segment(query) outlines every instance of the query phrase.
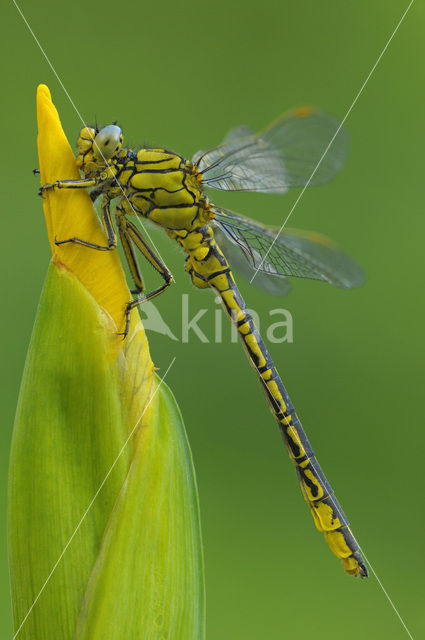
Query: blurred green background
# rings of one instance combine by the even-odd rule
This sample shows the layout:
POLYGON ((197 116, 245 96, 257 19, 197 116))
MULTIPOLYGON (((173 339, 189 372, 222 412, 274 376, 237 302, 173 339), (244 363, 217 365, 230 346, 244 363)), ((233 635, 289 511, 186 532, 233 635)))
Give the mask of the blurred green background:
MULTIPOLYGON (((269 310, 279 306, 289 309, 294 320, 294 343, 269 346, 322 465, 352 523, 354 533, 414 637, 423 637, 424 511, 423 507, 424 389, 423 203, 424 197, 425 84, 423 75, 425 7, 416 1, 347 121, 351 150, 344 170, 329 186, 307 190, 292 216, 290 226, 317 230, 333 238, 364 267, 368 279, 361 289, 346 292, 316 282, 296 281, 290 296, 279 301, 241 282, 241 290, 266 327, 269 310)), ((99 3, 21 0, 21 8, 85 120, 106 123, 118 118, 128 143, 163 145, 189 157, 198 149, 216 145, 230 127, 241 123, 259 129, 291 105, 314 104, 342 118, 408 4, 397 0, 344 2, 333 0, 216 2, 99 3)), ((177 359, 166 380, 176 395, 184 417, 197 470, 205 551, 207 599, 207 637, 212 640, 309 637, 322 638, 402 638, 407 636, 373 574, 368 582, 347 577, 315 529, 272 416, 239 344, 201 343, 193 333, 188 344, 150 332, 152 359, 163 373, 173 357, 177 359)), ((0 474, 0 638, 12 638, 8 585, 5 512, 9 445, 20 380, 37 304, 50 256, 34 169, 36 165, 35 85, 47 82, 69 138, 74 142, 82 124, 11 1, 2 8, 2 199, 2 266, 3 286, 1 404, 3 408, 0 474)), ((199 325, 211 339, 216 305, 212 295, 194 289, 183 270, 183 257, 161 232, 154 239, 178 281, 155 305, 176 335, 181 333, 181 295, 188 292, 191 317, 204 307, 210 309, 199 325)), ((270 224, 281 225, 299 192, 283 196, 217 193, 216 202, 270 224)), ((156 286, 155 274, 146 268, 148 283, 156 286)))

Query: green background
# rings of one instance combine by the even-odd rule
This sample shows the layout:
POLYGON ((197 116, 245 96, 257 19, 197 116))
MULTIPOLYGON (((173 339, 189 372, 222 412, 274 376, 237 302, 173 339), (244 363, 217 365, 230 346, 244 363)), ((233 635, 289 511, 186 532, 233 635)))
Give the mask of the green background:
MULTIPOLYGON (((296 281, 290 296, 279 301, 241 282, 242 293, 266 326, 269 310, 279 306, 291 310, 294 323, 294 343, 269 346, 321 463, 351 521, 355 535, 414 637, 423 637, 424 510, 423 505, 424 392, 423 283, 425 84, 423 75, 425 8, 418 0, 412 8, 349 117, 350 152, 343 172, 328 186, 307 191, 294 212, 290 225, 329 234, 366 269, 367 281, 361 289, 346 292, 316 282, 296 281)), ((168 1, 146 3, 22 2, 22 9, 84 119, 106 123, 118 119, 129 143, 163 145, 189 157, 197 150, 218 144, 227 130, 238 123, 260 128, 292 105, 314 104, 342 118, 407 6, 407 1, 345 2, 326 0, 190 3, 168 1)), ((152 359, 163 373, 173 357, 177 357, 167 379, 181 406, 193 452, 198 479, 205 550, 207 601, 207 637, 212 640, 309 637, 333 639, 408 637, 373 574, 366 582, 347 577, 314 527, 267 404, 239 344, 231 344, 225 329, 223 344, 202 343, 193 334, 188 345, 151 332, 152 359)), ((2 341, 1 405, 3 409, 0 451, 0 638, 11 638, 5 521, 8 453, 19 384, 34 317, 50 255, 34 169, 37 165, 36 146, 35 93, 37 83, 48 83, 70 141, 76 140, 81 123, 11 1, 2 9, 2 180, 2 341)), ((216 305, 211 295, 194 289, 183 271, 183 257, 162 233, 154 232, 155 241, 178 281, 155 305, 174 333, 181 334, 181 293, 189 293, 190 314, 209 308, 199 325, 211 339, 216 305)), ((214 201, 270 224, 281 225, 298 194, 297 190, 284 197, 255 194, 218 194, 214 201)), ((149 286, 158 282, 150 269, 146 269, 149 286)))

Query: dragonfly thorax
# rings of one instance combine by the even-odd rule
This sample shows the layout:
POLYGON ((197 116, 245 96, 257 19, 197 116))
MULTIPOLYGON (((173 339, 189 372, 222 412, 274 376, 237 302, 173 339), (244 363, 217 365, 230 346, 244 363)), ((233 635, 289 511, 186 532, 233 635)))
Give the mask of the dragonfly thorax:
POLYGON ((136 214, 147 218, 166 229, 185 229, 189 231, 206 223, 213 215, 201 187, 198 173, 192 164, 176 153, 161 148, 143 148, 136 151, 129 149, 122 149, 109 163, 115 168, 115 178, 122 190, 125 206, 128 214, 136 214))

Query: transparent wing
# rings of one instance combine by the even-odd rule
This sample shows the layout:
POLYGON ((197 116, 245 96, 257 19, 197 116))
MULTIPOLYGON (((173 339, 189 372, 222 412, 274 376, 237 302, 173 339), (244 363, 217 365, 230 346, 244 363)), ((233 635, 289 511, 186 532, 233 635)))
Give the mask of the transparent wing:
MULTIPOLYGON (((226 143, 233 142, 242 138, 255 135, 254 131, 248 127, 244 125, 240 125, 231 129, 226 135, 223 140, 222 145, 226 143)), ((195 166, 199 159, 206 154, 211 152, 211 150, 201 150, 196 152, 192 159, 192 162, 195 166)))
POLYGON ((341 128, 323 158, 324 153, 340 125, 338 121, 330 116, 308 107, 294 109, 283 116, 262 132, 254 135, 247 127, 238 127, 230 132, 222 145, 207 151, 200 151, 193 157, 193 162, 203 175, 203 185, 221 190, 266 192, 271 193, 283 193, 293 186, 305 186, 311 177, 310 185, 317 185, 330 180, 341 168, 344 162, 347 140, 345 133, 341 128))
POLYGON ((226 135, 223 140, 222 144, 232 142, 239 139, 246 138, 250 136, 255 136, 255 131, 245 125, 241 125, 231 129, 226 135))
MULTIPOLYGON (((250 282, 255 273, 255 270, 251 261, 245 257, 241 246, 228 236, 220 224, 213 223, 214 235, 218 244, 223 251, 230 264, 232 269, 250 282)), ((283 275, 259 271, 252 281, 252 285, 273 295, 280 296, 284 296, 288 294, 291 288, 291 284, 287 278, 283 275)), ((261 260, 260 255, 256 259, 261 260)))
POLYGON ((232 243, 238 245, 253 269, 270 275, 291 276, 325 281, 337 287, 350 288, 360 285, 364 280, 363 270, 348 256, 340 251, 328 238, 315 233, 284 229, 276 239, 278 229, 264 226, 249 219, 218 207, 213 207, 215 218, 215 223, 232 243))

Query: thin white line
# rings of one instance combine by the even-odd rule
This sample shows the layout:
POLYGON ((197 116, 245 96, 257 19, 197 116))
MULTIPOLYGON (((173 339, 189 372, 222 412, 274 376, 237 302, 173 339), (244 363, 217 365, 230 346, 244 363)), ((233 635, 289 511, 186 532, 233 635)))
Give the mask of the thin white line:
MULTIPOLYGON (((355 538, 354 538, 360 552, 365 561, 370 568, 380 587, 389 603, 396 614, 405 630, 411 639, 414 640, 406 624, 384 586, 363 550, 360 546, 355 538)), ((313 458, 309 458, 309 462, 318 477, 321 477, 319 472, 320 466, 315 456, 313 454, 313 458)), ((328 497, 335 508, 337 513, 342 507, 332 492, 328 497)), ((261 382, 267 390, 267 383, 260 377, 261 382)))
MULTIPOLYGON (((62 81, 33 31, 20 8, 15 0, 11 0, 17 9, 43 55, 65 93, 70 102, 82 123, 85 127, 86 124, 82 116, 71 97, 64 85, 62 81)), ((117 178, 114 175, 114 179, 130 207, 136 216, 144 232, 154 248, 162 262, 166 264, 152 239, 149 233, 144 226, 142 221, 133 207, 117 178)), ((103 155, 100 149, 98 149, 101 156, 107 167, 108 168, 112 168, 111 167, 106 159, 103 155)), ((93 143, 94 141, 93 135, 91 136, 93 143)))
POLYGON ((102 489, 120 457, 143 417, 143 416, 154 398, 171 367, 174 364, 176 357, 174 357, 164 374, 159 383, 132 430, 102 482, 98 488, 94 496, 62 551, 45 581, 14 635, 13 640, 17 637, 20 631, 48 583, 75 536, 96 499, 102 489))
POLYGON ((83 124, 85 124, 83 118, 64 85, 61 79, 57 73, 51 62, 40 43, 25 17, 15 0, 12 1, 20 14, 23 20, 38 46, 43 55, 65 93, 73 107, 83 124))
POLYGON ((263 264, 280 235, 311 181, 322 162, 332 144, 348 117, 363 91, 392 40, 398 30, 411 7, 414 1, 415 0, 411 0, 390 37, 381 52, 366 78, 339 126, 318 162, 309 178, 288 214, 284 222, 275 237, 272 243, 260 263, 250 281, 251 283, 261 268, 263 264))
MULTIPOLYGON (((414 0, 411 0, 377 59, 366 78, 339 126, 312 173, 309 179, 296 200, 283 224, 268 250, 259 266, 256 270, 250 282, 252 282, 270 251, 281 233, 315 174, 333 142, 344 124, 367 84, 384 54, 413 4, 414 0)), ((395 605, 377 574, 360 545, 358 545, 361 553, 370 568, 382 591, 406 632, 411 640, 413 640, 413 637, 395 605)), ((330 499, 336 508, 336 502, 331 494, 330 499)), ((311 460, 313 468, 317 471, 313 461, 311 460)))
POLYGON ((359 550, 365 559, 371 570, 380 587, 384 593, 391 606, 396 614, 409 637, 413 640, 414 639, 397 609, 393 602, 374 569, 363 550, 359 545, 359 550))
MULTIPOLYGON (((411 639, 414 640, 407 626, 387 591, 384 587, 376 572, 367 557, 363 550, 360 546, 355 538, 354 538, 358 546, 360 552, 364 559, 367 563, 385 596, 399 619, 405 630, 411 639)), ((334 493, 328 496, 335 508, 338 512, 338 504, 340 509, 342 509, 341 505, 336 503, 336 496, 334 499, 334 493)), ((319 475, 317 466, 320 466, 316 458, 317 467, 314 462, 310 457, 310 463, 317 475, 319 475)))

